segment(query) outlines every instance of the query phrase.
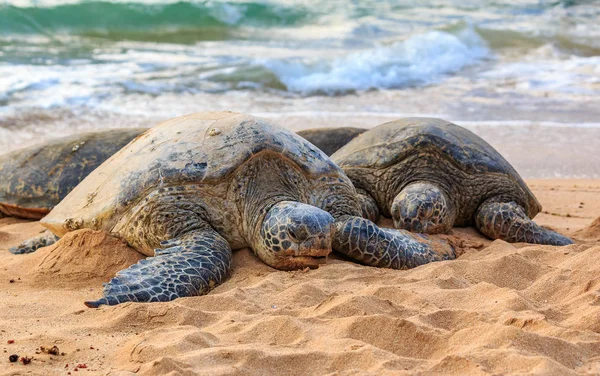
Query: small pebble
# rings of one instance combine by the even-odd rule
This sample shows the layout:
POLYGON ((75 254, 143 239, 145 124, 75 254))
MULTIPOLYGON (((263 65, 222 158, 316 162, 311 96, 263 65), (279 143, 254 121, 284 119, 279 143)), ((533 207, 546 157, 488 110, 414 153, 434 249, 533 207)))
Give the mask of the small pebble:
POLYGON ((209 130, 209 136, 215 136, 220 134, 222 132, 217 128, 213 128, 209 130))
POLYGON ((15 354, 9 356, 9 361, 13 363, 18 361, 19 357, 19 355, 15 354))
POLYGON ((45 353, 53 355, 59 355, 60 353, 60 351, 58 347, 54 345, 53 347, 40 346, 40 350, 45 353))

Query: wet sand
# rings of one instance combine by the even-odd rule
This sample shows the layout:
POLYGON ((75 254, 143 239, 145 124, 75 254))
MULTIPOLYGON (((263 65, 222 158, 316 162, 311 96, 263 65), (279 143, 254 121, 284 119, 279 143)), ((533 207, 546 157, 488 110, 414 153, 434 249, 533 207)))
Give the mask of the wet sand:
MULTIPOLYGON (((571 123, 565 115, 556 121, 536 120, 513 120, 509 117, 490 116, 490 120, 479 120, 473 115, 434 112, 431 102, 424 108, 418 107, 415 98, 399 107, 396 112, 377 111, 352 111, 355 106, 347 97, 343 100, 334 97, 326 99, 325 104, 318 102, 319 98, 306 98, 299 110, 282 111, 282 103, 276 102, 270 107, 265 104, 258 111, 254 108, 236 108, 242 112, 270 119, 295 132, 308 128, 331 127, 353 127, 372 128, 382 123, 409 116, 439 117, 456 123, 476 133, 495 148, 512 164, 522 177, 529 179, 538 178, 600 178, 600 158, 594 156, 600 155, 600 123, 594 121, 593 113, 579 111, 586 115, 579 119, 573 117, 571 123), (318 108, 323 110, 311 110, 311 105, 318 108)), ((200 110, 205 107, 199 106, 193 109, 183 108, 173 116, 106 114, 91 116, 82 116, 64 111, 29 113, 17 118, 0 119, 0 154, 42 142, 49 139, 76 133, 89 132, 112 128, 151 127, 171 117, 200 110)), ((386 100, 382 93, 371 93, 374 110, 377 102, 386 100)), ((505 106, 497 112, 510 113, 512 108, 505 106)), ((389 105, 400 99, 388 99, 389 105)), ((354 101, 364 100, 363 96, 358 96, 354 101)), ((219 109, 219 105, 205 108, 219 109)), ((489 114, 487 108, 484 113, 489 114)))
POLYGON ((33 374, 37 375, 94 374, 126 375, 134 372, 145 375, 182 374, 217 375, 250 375, 283 374, 292 375, 503 374, 520 373, 549 375, 600 374, 600 219, 600 179, 527 180, 545 209, 535 218, 538 223, 573 237, 578 243, 564 247, 517 244, 487 240, 471 228, 453 230, 454 235, 463 240, 466 250, 458 260, 434 263, 406 271, 369 268, 333 255, 319 270, 289 272, 277 271, 261 263, 249 250, 235 251, 231 278, 206 296, 186 298, 166 303, 129 303, 97 309, 86 308, 82 301, 100 296, 102 281, 108 281, 114 272, 137 261, 141 256, 116 239, 85 229, 33 254, 18 256, 8 253, 7 248, 43 230, 39 223, 8 218, 0 219, 0 345, 2 351, 0 375, 33 374), (33 357, 31 364, 9 363, 10 354, 33 357), (64 355, 51 355, 40 352, 39 347, 56 345, 64 355))

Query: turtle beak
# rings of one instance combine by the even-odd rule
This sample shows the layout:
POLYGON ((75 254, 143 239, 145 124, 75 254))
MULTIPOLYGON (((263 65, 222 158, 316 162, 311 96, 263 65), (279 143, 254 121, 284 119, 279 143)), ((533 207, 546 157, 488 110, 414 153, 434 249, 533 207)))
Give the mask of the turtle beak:
POLYGON ((295 261, 306 264, 302 267, 318 268, 318 266, 326 263, 327 257, 332 251, 331 238, 330 233, 324 234, 320 234, 300 244, 299 249, 293 257, 295 261))
POLYGON ((315 257, 317 256, 294 256, 293 259, 295 266, 291 270, 310 268, 311 269, 317 269, 321 265, 327 264, 327 256, 315 257))
POLYGON ((284 270, 292 270, 308 268, 315 269, 327 262, 327 257, 332 251, 330 232, 326 234, 320 234, 309 238, 299 243, 297 249, 294 250, 292 254, 284 255, 279 261, 277 268, 284 270))

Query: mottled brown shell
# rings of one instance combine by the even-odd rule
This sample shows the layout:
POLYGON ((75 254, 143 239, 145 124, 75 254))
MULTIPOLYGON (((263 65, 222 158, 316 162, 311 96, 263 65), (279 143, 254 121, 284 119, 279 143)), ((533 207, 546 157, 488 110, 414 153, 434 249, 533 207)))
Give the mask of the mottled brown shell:
POLYGON ((151 191, 163 186, 170 187, 187 184, 215 184, 231 177, 237 168, 258 153, 269 152, 292 161, 309 176, 336 175, 345 176, 340 168, 318 149, 298 135, 265 120, 247 115, 228 112, 215 113, 197 113, 172 119, 162 123, 142 134, 126 147, 114 155, 77 186, 42 222, 56 234, 62 234, 69 228, 68 221, 75 221, 72 227, 77 227, 79 223, 102 223, 102 228, 110 230, 123 214, 151 191))
MULTIPOLYGON (((420 118, 416 117, 400 119, 380 125, 358 136, 331 156, 334 161, 343 168, 373 168, 381 170, 397 164, 402 164, 409 156, 433 154, 441 155, 458 168, 472 175, 503 174, 509 177, 529 198, 527 209, 531 218, 541 210, 541 206, 533 194, 513 167, 491 146, 478 136, 466 129, 445 120, 434 118, 420 118)), ((435 171, 435 166, 427 166, 431 171, 435 171)), ((444 180, 452 185, 452 178, 444 180)))
POLYGON ((89 133, 61 138, 11 152, 0 156, 0 211, 7 215, 36 219, 42 218, 94 169, 146 129, 112 129, 107 131, 89 133))

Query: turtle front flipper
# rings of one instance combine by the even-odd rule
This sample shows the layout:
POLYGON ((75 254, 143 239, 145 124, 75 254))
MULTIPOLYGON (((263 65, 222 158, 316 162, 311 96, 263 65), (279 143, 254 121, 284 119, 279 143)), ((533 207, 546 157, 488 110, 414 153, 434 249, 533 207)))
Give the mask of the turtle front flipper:
POLYGON ((384 229, 379 227, 370 220, 354 216, 342 216, 336 220, 332 240, 333 249, 367 265, 397 269, 404 269, 411 268, 434 261, 455 259, 455 253, 453 247, 447 242, 433 240, 424 235, 411 233, 404 230, 384 229))
POLYGON ((48 246, 55 243, 59 238, 52 233, 48 230, 43 232, 43 233, 36 237, 29 239, 14 247, 9 248, 9 252, 16 254, 25 254, 35 252, 37 249, 48 246))
POLYGON ((232 252, 228 242, 218 233, 212 229, 203 229, 189 232, 177 238, 162 242, 160 248, 155 250, 155 256, 140 261, 127 269, 120 271, 104 288, 104 297, 98 300, 85 302, 86 306, 96 308, 102 304, 113 305, 129 301, 136 302, 149 302, 168 301, 181 297, 203 295, 224 281, 230 269, 232 252))
POLYGON ((489 200, 481 204, 476 214, 475 221, 477 228, 484 234, 492 239, 500 239, 510 242, 522 242, 538 244, 557 245, 564 245, 573 244, 572 240, 553 231, 544 228, 538 225, 527 216, 523 207, 514 202, 502 202, 493 200, 489 200))

